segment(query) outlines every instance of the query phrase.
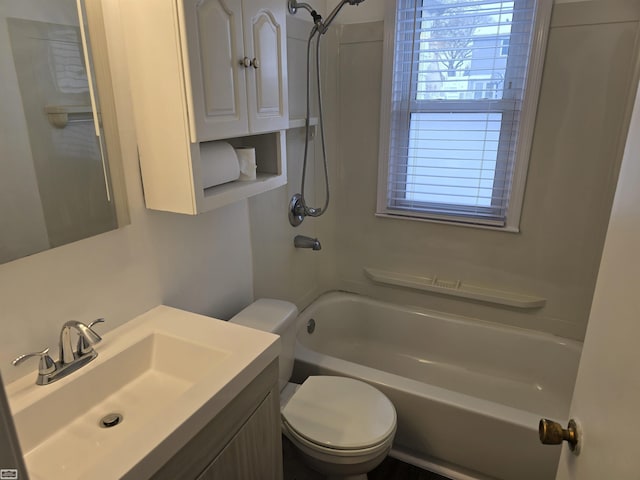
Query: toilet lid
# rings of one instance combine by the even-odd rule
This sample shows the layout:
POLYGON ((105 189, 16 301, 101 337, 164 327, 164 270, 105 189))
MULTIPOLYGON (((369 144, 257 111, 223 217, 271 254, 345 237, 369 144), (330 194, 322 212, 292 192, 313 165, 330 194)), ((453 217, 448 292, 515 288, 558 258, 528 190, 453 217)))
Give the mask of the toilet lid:
POLYGON ((396 414, 394 406, 384 394, 364 382, 348 378, 331 376, 312 376, 307 379, 295 393, 282 411, 282 415, 289 427, 308 440, 324 447, 340 449, 361 449, 371 447, 384 441, 393 433, 396 425, 396 414))

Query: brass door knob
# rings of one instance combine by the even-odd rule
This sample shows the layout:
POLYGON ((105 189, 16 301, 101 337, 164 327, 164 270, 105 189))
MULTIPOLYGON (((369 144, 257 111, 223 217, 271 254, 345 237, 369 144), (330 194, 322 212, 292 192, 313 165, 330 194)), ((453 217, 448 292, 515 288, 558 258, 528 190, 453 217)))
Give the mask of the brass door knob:
POLYGON ((551 420, 545 419, 541 419, 539 423, 539 437, 542 444, 551 445, 556 445, 560 444, 564 441, 567 441, 571 450, 575 452, 579 440, 578 427, 576 423, 573 419, 570 420, 566 429, 562 428, 560 424, 551 420))

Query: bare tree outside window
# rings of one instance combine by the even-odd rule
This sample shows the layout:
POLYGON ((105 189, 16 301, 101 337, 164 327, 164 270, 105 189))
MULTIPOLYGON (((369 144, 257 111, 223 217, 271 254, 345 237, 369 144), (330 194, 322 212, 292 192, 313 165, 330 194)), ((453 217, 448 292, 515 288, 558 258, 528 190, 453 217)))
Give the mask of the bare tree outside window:
POLYGON ((442 82, 451 77, 457 76, 457 72, 462 72, 469 68, 469 64, 472 57, 474 40, 474 34, 479 26, 485 23, 485 19, 477 15, 477 8, 470 8, 468 4, 477 3, 477 0, 428 0, 428 4, 434 6, 425 12, 431 19, 431 33, 430 44, 432 49, 436 50, 435 54, 440 66, 440 75, 442 82))
MULTIPOLYGON (((473 68, 482 62, 494 57, 497 51, 502 51, 505 45, 508 50, 510 19, 514 2, 498 0, 494 3, 479 2, 478 0, 423 0, 420 25, 416 100, 443 100, 489 98, 501 98, 501 94, 480 91, 476 92, 470 90, 468 80, 481 80, 497 80, 495 73, 505 69, 506 62, 502 61, 489 67, 473 68)), ((495 89, 495 83, 490 86, 495 89)))

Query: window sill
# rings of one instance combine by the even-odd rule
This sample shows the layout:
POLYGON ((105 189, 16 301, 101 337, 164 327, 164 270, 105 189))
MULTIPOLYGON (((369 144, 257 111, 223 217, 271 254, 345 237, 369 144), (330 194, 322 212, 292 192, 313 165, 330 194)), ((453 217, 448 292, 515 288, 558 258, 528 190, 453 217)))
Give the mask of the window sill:
POLYGON ((384 212, 377 212, 374 216, 381 218, 415 221, 440 224, 458 227, 467 227, 511 233, 520 233, 519 226, 496 226, 480 224, 476 223, 462 222, 454 220, 441 220, 430 218, 416 217, 408 215, 386 213, 384 212))

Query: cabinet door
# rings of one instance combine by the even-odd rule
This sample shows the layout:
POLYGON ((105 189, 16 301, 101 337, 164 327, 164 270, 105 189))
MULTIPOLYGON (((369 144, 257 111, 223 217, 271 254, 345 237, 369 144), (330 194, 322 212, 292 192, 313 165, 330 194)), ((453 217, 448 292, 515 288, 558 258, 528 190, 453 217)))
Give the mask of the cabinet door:
POLYGON ((282 476, 282 460, 280 427, 278 414, 279 400, 273 394, 269 394, 226 447, 196 480, 280 480, 282 476))
POLYGON ((244 14, 245 50, 254 63, 247 73, 247 90, 250 130, 255 133, 284 129, 288 128, 288 95, 286 53, 286 2, 282 0, 243 0, 244 14))
POLYGON ((192 142, 212 140, 249 134, 246 93, 246 72, 248 68, 241 64, 245 56, 243 44, 242 0, 183 0, 184 35, 186 36, 186 54, 188 58, 187 82, 189 105, 191 137, 192 142))

